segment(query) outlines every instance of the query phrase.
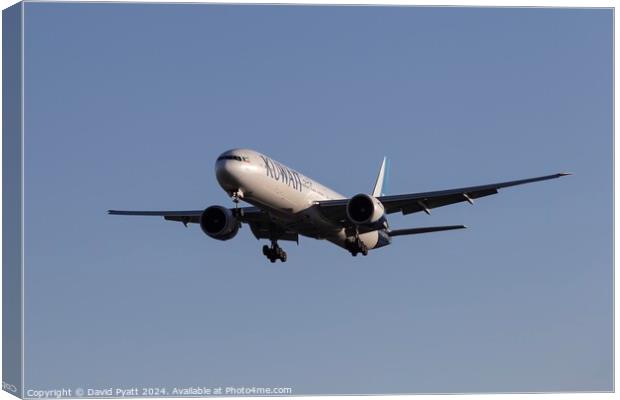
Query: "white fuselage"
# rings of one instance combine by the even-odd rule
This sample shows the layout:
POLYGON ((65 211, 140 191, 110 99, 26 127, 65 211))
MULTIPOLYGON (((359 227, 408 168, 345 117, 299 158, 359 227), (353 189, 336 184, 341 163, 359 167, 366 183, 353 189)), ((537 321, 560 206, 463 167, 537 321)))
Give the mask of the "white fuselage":
MULTIPOLYGON (((345 197, 296 171, 276 161, 265 155, 249 149, 234 149, 221 154, 216 161, 215 170, 217 179, 221 187, 231 196, 236 191, 241 199, 266 211, 282 225, 290 224, 300 234, 318 239, 326 239, 344 248, 348 237, 344 228, 326 219, 314 206, 316 201, 344 199, 345 197)), ((372 231, 358 235, 370 250, 382 245, 379 231, 372 231)))

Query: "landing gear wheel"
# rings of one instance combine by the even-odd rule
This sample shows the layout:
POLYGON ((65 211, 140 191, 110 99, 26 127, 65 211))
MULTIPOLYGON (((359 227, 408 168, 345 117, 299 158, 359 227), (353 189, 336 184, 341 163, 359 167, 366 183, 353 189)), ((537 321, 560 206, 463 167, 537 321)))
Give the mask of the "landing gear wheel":
POLYGON ((276 241, 272 241, 271 247, 266 245, 263 246, 263 254, 274 264, 279 258, 282 262, 286 262, 287 258, 286 252, 280 247, 278 245, 276 241))
POLYGON ((355 239, 349 242, 348 241, 347 249, 350 251, 352 256, 356 258, 357 254, 361 253, 365 256, 367 256, 369 251, 368 248, 364 242, 358 237, 355 238, 355 239))

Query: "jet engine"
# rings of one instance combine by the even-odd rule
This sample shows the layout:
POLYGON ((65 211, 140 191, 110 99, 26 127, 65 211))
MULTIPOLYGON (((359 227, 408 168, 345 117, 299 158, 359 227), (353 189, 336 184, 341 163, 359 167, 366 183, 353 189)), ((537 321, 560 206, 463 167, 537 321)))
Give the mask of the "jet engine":
POLYGON ((212 238, 220 240, 228 240, 233 238, 238 233, 239 227, 239 222, 230 209, 220 206, 210 206, 203 211, 200 217, 200 226, 204 233, 212 238))
POLYGON ((385 212, 384 208, 380 201, 370 195, 364 194, 357 194, 348 201, 346 208, 346 213, 349 220, 357 225, 374 225, 383 221, 385 212))

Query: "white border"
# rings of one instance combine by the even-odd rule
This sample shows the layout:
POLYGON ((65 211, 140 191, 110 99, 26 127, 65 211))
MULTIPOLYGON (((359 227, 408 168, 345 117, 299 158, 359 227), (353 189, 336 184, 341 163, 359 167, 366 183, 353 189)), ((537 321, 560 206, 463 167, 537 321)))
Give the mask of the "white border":
MULTIPOLYGON (((336 1, 324 0, 302 1, 297 0, 279 1, 244 0, 240 2, 222 0, 218 1, 189 1, 133 0, 129 3, 194 3, 233 4, 237 3, 252 4, 311 4, 322 5, 334 4, 347 5, 406 5, 429 6, 459 6, 482 7, 567 7, 576 8, 615 7, 615 1, 604 1, 548 0, 538 1, 534 0, 506 1, 476 0, 472 1, 460 0, 450 0, 449 3, 439 1, 419 0, 414 2, 405 0, 340 0, 336 1)), ((21 273, 22 283, 22 302, 21 306, 22 320, 22 336, 25 331, 24 318, 25 314, 24 297, 25 282, 24 269, 24 209, 23 205, 24 193, 24 113, 25 109, 24 88, 24 41, 22 40, 21 47, 22 76, 21 83, 22 96, 21 107, 21 124, 22 134, 21 138, 22 152, 21 190, 22 200, 21 220, 22 226, 22 269, 21 273)), ((610 399, 615 397, 613 393, 554 393, 552 394, 475 394, 467 396, 474 397, 491 397, 495 399, 513 399, 517 395, 524 398, 533 399, 541 398, 572 399, 592 398, 603 399, 610 399)), ((618 375, 615 363, 617 357, 616 342, 618 335, 615 324, 616 297, 614 292, 619 282, 614 270, 614 289, 613 293, 614 311, 613 321, 614 331, 614 390, 618 375)), ((615 265, 617 238, 615 229, 617 222, 615 210, 616 202, 615 184, 618 171, 615 161, 615 154, 618 149, 614 134, 614 253, 613 257, 615 265)), ((441 400, 453 398, 459 395, 440 395, 397 395, 403 399, 441 400)), ((616 109, 615 94, 617 90, 615 76, 616 71, 615 44, 617 39, 614 14, 614 102, 613 127, 615 135, 615 121, 616 109)), ((25 388, 24 346, 22 342, 22 392, 25 388)), ((295 399, 328 399, 328 396, 291 396, 295 399)), ((0 0, 1 9, 4 9, 16 3, 12 0, 0 0)), ((24 37, 24 4, 22 3, 22 19, 21 23, 22 37, 24 37)), ((15 398, 6 392, 1 392, 0 400, 15 398)), ((117 1, 78 1, 68 0, 56 2, 86 2, 101 3, 117 1)), ((1 171, 2 167, 1 142, 0 143, 0 188, 2 184, 1 171)), ((393 398, 394 395, 381 395, 374 398, 385 399, 393 398)), ((352 399, 362 399, 368 396, 346 396, 352 399)), ((2 38, 1 19, 0 20, 0 43, 2 38)), ((243 397, 243 399, 259 399, 259 397, 243 397)), ((2 83, 0 79, 0 93, 2 88, 2 83)), ((30 0, 27 2, 35 2, 40 0, 30 0)), ((0 53, 0 70, 1 68, 1 51, 0 53)), ((0 224, 3 219, 0 215, 0 224)), ((2 202, 0 196, 0 208, 2 202)), ((0 239, 3 237, 0 231, 0 239)), ((0 319, 0 331, 2 322, 0 319)), ((233 397, 230 399, 242 399, 233 397)), ((0 247, 0 257, 2 252, 0 247)))

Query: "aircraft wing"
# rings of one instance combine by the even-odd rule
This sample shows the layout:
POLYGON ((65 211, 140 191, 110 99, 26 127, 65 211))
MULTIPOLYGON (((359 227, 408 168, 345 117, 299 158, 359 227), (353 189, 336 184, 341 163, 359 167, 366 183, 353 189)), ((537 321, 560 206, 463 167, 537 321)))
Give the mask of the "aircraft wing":
MULTIPOLYGON (((435 208, 466 201, 473 204, 473 200, 498 193, 498 189, 557 178, 571 174, 568 173, 560 173, 556 174, 532 178, 475 186, 437 191, 376 197, 384 206, 386 213, 402 212, 404 215, 422 211, 430 214, 430 210, 435 208)), ((349 199, 336 200, 318 201, 316 205, 326 217, 333 220, 346 221, 346 206, 349 199)))
MULTIPOLYGON (((269 239, 273 236, 279 240, 283 240, 298 241, 298 233, 277 224, 272 221, 268 214, 256 207, 238 207, 238 212, 240 221, 249 225, 254 235, 258 239, 269 239)), ((108 214, 113 215, 138 216, 158 216, 170 221, 182 222, 186 227, 188 223, 200 224, 200 217, 204 210, 168 211, 136 211, 108 210, 108 214)))
POLYGON ((200 216, 204 210, 173 211, 134 211, 112 210, 108 210, 108 214, 113 215, 138 216, 158 216, 162 217, 167 220, 182 222, 187 226, 187 223, 199 223, 200 216))
MULTIPOLYGON (((189 223, 200 223, 200 217, 204 210, 169 211, 132 211, 112 210, 108 210, 108 214, 113 215, 138 216, 158 216, 162 217, 166 220, 182 222, 186 224, 189 223)), ((255 207, 240 207, 238 209, 241 217, 240 218, 241 222, 249 223, 264 218, 263 213, 261 210, 255 207)))

